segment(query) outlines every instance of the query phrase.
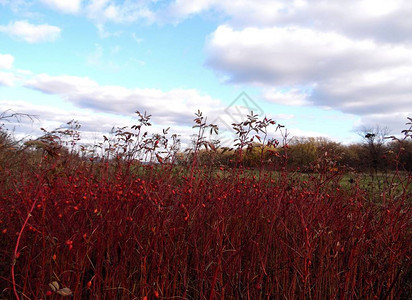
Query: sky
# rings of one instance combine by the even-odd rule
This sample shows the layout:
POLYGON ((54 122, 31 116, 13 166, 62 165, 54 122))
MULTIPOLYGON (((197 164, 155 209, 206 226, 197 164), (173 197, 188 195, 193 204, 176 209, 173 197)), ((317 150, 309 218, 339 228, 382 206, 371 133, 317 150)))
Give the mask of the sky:
POLYGON ((64 126, 70 120, 78 120, 85 135, 97 137, 109 132, 112 127, 137 124, 136 111, 151 113, 154 131, 169 127, 173 133, 188 137, 196 131, 192 128, 195 111, 202 111, 208 122, 215 123, 230 132, 232 123, 242 121, 250 110, 272 119, 287 127, 290 137, 322 136, 345 144, 359 141, 361 128, 388 127, 394 135, 406 128, 407 117, 412 115, 412 1, 406 0, 191 0, 70 0, 0 0, 0 111, 25 113, 37 116, 32 122, 6 123, 19 136, 39 136, 41 127, 49 130, 64 126))

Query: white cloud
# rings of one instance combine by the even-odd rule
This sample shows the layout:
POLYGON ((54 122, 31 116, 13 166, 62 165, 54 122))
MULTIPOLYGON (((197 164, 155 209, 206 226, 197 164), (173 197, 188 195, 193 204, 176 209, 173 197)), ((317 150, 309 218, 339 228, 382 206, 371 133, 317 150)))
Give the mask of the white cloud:
POLYGON ((25 75, 32 75, 33 73, 32 71, 28 70, 21 69, 17 69, 16 71, 18 74, 25 75))
POLYGON ((6 72, 1 72, 0 70, 0 87, 3 86, 13 86, 14 84, 15 79, 16 81, 16 76, 14 74, 6 72))
MULTIPOLYGON (((212 12, 230 25, 239 28, 254 26, 263 27, 288 27, 292 26, 305 27, 318 30, 330 30, 352 38, 370 38, 375 40, 392 41, 412 41, 410 33, 412 22, 412 2, 408 0, 347 0, 343 3, 342 1, 318 0, 261 0, 257 1, 245 0, 177 0, 168 2, 164 1, 144 0, 135 1, 127 0, 122 1, 112 0, 73 0, 69 1, 51 0, 40 0, 52 8, 67 13, 81 13, 98 24, 109 22, 121 23, 141 21, 167 23, 175 23, 199 14, 212 12)), ((19 3, 27 3, 22 0, 2 1, 12 7, 19 3)))
POLYGON ((15 13, 19 12, 19 13, 23 11, 27 11, 27 9, 30 5, 31 4, 26 1, 28 0, 0 0, 0 5, 6 6, 6 5, 10 7, 11 10, 15 13))
POLYGON ((26 86, 40 91, 45 93, 58 95, 75 105, 82 108, 87 108, 99 112, 113 113, 123 115, 131 115, 137 110, 142 111, 146 111, 153 115, 154 120, 159 124, 191 124, 193 118, 193 114, 199 109, 207 115, 223 109, 221 102, 206 95, 203 95, 194 89, 174 89, 166 92, 155 89, 129 89, 119 86, 102 86, 90 79, 82 77, 66 76, 50 76, 46 74, 41 74, 26 82, 26 86))
MULTIPOLYGON (((0 86, 13 86, 16 79, 16 77, 13 73, 9 72, 4 72, 0 71, 0 86)), ((0 54, 0 70, 3 69, 9 70, 12 69, 14 60, 13 56, 9 54, 0 54)))
POLYGON ((15 21, 14 23, 10 23, 5 26, 0 26, 0 32, 3 32, 9 35, 23 40, 29 43, 47 42, 56 40, 60 35, 61 29, 58 27, 46 24, 36 25, 32 24, 27 21, 15 21))
POLYGON ((14 57, 12 55, 8 54, 0 54, 0 69, 11 69, 14 61, 14 57))
POLYGON ((293 85, 301 82, 315 81, 333 74, 347 74, 365 70, 379 70, 383 68, 412 63, 412 57, 409 55, 411 48, 404 46, 381 45, 368 40, 352 40, 333 32, 321 32, 299 27, 281 27, 261 28, 251 27, 240 30, 236 30, 224 24, 218 27, 209 40, 207 48, 208 52, 208 64, 214 68, 230 75, 232 81, 262 84, 293 85))
POLYGON ((106 30, 105 25, 100 23, 96 25, 98 32, 99 36, 102 38, 118 37, 119 36, 122 34, 122 31, 117 31, 113 32, 106 30))
POLYGON ((302 0, 261 0, 257 1, 243 0, 176 0, 157 14, 163 22, 172 22, 184 20, 192 15, 210 11, 220 13, 228 19, 228 24, 240 28, 253 26, 264 27, 271 27, 276 26, 281 27, 294 26, 305 27, 318 30, 332 30, 347 36, 355 38, 368 38, 389 41, 412 41, 410 33, 412 22, 410 16, 412 12, 412 2, 407 0, 395 0, 391 1, 381 0, 347 0, 343 3, 339 1, 319 0, 314 1, 302 0))
POLYGON ((309 105, 310 103, 308 99, 310 94, 305 93, 304 89, 293 88, 289 89, 275 88, 266 88, 263 92, 263 98, 267 101, 280 104, 292 106, 298 106, 309 105))
POLYGON ((394 0, 390 1, 382 0, 364 0, 359 2, 359 7, 369 15, 374 17, 378 17, 386 15, 390 15, 398 10, 402 7, 403 1, 401 0, 394 0))
MULTIPOLYGON (((257 86, 261 88, 263 98, 268 101, 288 105, 315 105, 361 116, 361 122, 384 121, 390 123, 412 112, 412 40, 412 0, 347 0, 344 4, 340 1, 316 0, 177 0, 168 2, 147 0, 135 1, 99 0, 71 1, 41 0, 54 9, 69 13, 79 13, 94 21, 101 37, 109 37, 121 33, 107 31, 109 22, 119 23, 140 21, 174 23, 199 14, 212 12, 217 20, 224 20, 226 25, 219 26, 206 42, 207 64, 231 82, 257 86)), ((133 100, 154 114, 165 106, 168 112, 177 112, 177 116, 188 116, 198 109, 176 99, 180 97, 199 99, 208 98, 195 90, 175 90, 166 92, 148 89, 126 89, 121 87, 101 86, 94 81, 83 78, 65 76, 45 78, 42 74, 29 83, 33 88, 59 95, 81 107, 92 107, 97 110, 124 113, 130 109, 133 100), (177 105, 171 105, 166 99, 172 99, 177 105), (113 107, 114 102, 123 108, 113 107)), ((60 35, 60 28, 48 25, 35 26, 23 20, 0 27, 1 31, 30 42, 53 40, 60 35), (40 26, 49 26, 55 29, 53 38, 46 34, 34 34, 39 31, 46 32, 51 30, 40 26)), ((87 58, 91 64, 102 66, 103 49, 96 46, 96 52, 87 58)), ((11 82, 8 73, 3 73, 3 84, 11 82)), ((0 0, 0 4, 12 5, 13 1, 0 0)), ((143 41, 132 34, 138 44, 143 41)), ((163 120, 169 120, 165 112, 163 120)))
MULTIPOLYGON (((67 122, 74 120, 78 121, 81 126, 80 130, 81 142, 91 145, 95 145, 103 140, 103 135, 109 136, 113 128, 128 126, 130 127, 138 123, 137 114, 131 114, 126 117, 118 114, 96 113, 92 110, 82 108, 80 109, 62 109, 48 105, 38 105, 25 101, 14 101, 0 100, 0 112, 9 110, 12 112, 26 113, 36 117, 32 120, 28 119, 22 119, 20 123, 13 120, 9 123, 5 124, 9 129, 13 128, 16 138, 38 137, 44 133, 39 128, 44 128, 49 131, 53 130, 60 127, 65 127, 67 122)), ((162 134, 162 130, 170 126, 169 135, 178 134, 181 140, 183 149, 191 145, 191 137, 197 131, 186 124, 172 124, 168 123, 162 124, 152 122, 156 117, 154 114, 151 120, 152 126, 143 128, 150 135, 154 133, 162 134)), ((191 115, 189 121, 194 120, 191 115)))
POLYGON ((194 14, 197 14, 209 9, 214 6, 218 3, 218 1, 212 0, 201 0, 191 1, 181 0, 177 0, 169 5, 165 13, 168 17, 172 17, 180 19, 183 19, 194 14))
POLYGON ((100 139, 102 134, 108 134, 113 127, 114 126, 124 126, 131 125, 134 120, 117 115, 99 114, 92 113, 90 110, 84 109, 71 109, 67 110, 47 105, 38 105, 25 101, 14 101, 0 100, 0 111, 5 111, 10 110, 13 112, 26 113, 37 118, 32 120, 23 118, 20 123, 15 123, 5 124, 14 127, 16 132, 21 136, 28 135, 39 136, 44 133, 39 129, 42 127, 50 131, 63 126, 68 122, 72 120, 78 120, 81 126, 82 136, 89 138, 93 136, 100 139))
POLYGON ((154 14, 151 10, 149 5, 151 1, 125 1, 120 3, 116 1, 108 0, 91 0, 87 6, 85 7, 85 11, 88 17, 93 20, 100 24, 109 21, 117 23, 133 22, 142 20, 146 20, 153 21, 154 17, 154 14))
POLYGON ((382 113, 377 113, 371 114, 361 117, 359 121, 355 123, 354 128, 355 133, 361 129, 366 128, 375 128, 378 124, 380 128, 388 128, 390 132, 389 131, 389 135, 394 135, 400 137, 404 137, 401 133, 402 130, 409 129, 410 125, 405 125, 408 121, 407 117, 412 117, 411 111, 408 112, 382 113))
POLYGON ((370 40, 354 40, 333 32, 321 32, 310 29, 297 27, 246 28, 241 30, 236 30, 227 25, 219 26, 210 37, 207 46, 208 59, 207 64, 233 82, 256 85, 263 88, 263 96, 267 101, 293 105, 314 104, 320 107, 335 109, 344 112, 363 116, 379 113, 395 113, 404 112, 412 114, 412 46, 408 44, 395 44, 381 43, 370 40))
POLYGON ((71 0, 67 1, 57 0, 41 0, 41 2, 42 2, 53 9, 60 11, 64 13, 78 13, 81 7, 81 4, 83 0, 71 0))
MULTIPOLYGON (((86 57, 86 63, 89 65, 112 72, 117 72, 121 70, 121 66, 117 64, 110 59, 105 58, 105 52, 103 48, 100 44, 95 44, 95 50, 88 55, 86 57)), ((116 53, 111 53, 111 57, 112 56, 116 53)))

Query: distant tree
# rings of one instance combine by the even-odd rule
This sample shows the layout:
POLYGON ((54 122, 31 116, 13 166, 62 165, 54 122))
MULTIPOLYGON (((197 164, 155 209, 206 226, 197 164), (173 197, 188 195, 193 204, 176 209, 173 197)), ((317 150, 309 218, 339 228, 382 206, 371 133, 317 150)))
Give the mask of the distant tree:
POLYGON ((391 141, 388 145, 387 159, 391 162, 391 167, 395 168, 397 162, 399 169, 408 171, 412 171, 412 139, 410 140, 405 140, 400 143, 397 141, 391 141))
POLYGON ((406 124, 409 128, 401 131, 404 137, 397 137, 393 136, 389 137, 392 141, 389 145, 389 149, 388 153, 392 157, 391 161, 394 163, 394 167, 398 170, 401 169, 409 171, 412 171, 412 117, 407 117, 408 121, 406 124))
POLYGON ((343 152, 341 158, 340 163, 344 165, 355 169, 361 171, 363 171, 367 169, 369 164, 367 163, 369 155, 368 153, 369 153, 367 149, 362 144, 356 143, 358 144, 351 144, 343 147, 343 152))
POLYGON ((334 161, 339 162, 342 158, 342 156, 345 151, 344 147, 339 143, 330 140, 324 137, 294 137, 289 144, 289 165, 294 167, 298 167, 302 170, 310 170, 312 165, 320 156, 324 156, 325 154, 329 157, 334 161))
POLYGON ((319 153, 320 151, 323 155, 326 151, 330 157, 337 161, 341 161, 345 148, 341 143, 336 142, 324 137, 317 137, 316 140, 316 146, 318 150, 319 153))
POLYGON ((386 145, 388 140, 386 138, 390 133, 389 127, 382 127, 378 125, 372 128, 363 127, 359 132, 359 134, 362 138, 362 143, 364 148, 367 149, 366 154, 366 162, 372 174, 377 174, 378 170, 386 170, 387 166, 387 163, 384 156, 387 149, 386 145))
POLYGON ((304 137, 295 137, 290 141, 289 146, 290 147, 289 152, 289 165, 293 167, 298 167, 303 170, 307 170, 309 168, 310 164, 314 162, 317 156, 317 151, 318 151, 316 143, 316 139, 312 137, 308 138, 304 137))

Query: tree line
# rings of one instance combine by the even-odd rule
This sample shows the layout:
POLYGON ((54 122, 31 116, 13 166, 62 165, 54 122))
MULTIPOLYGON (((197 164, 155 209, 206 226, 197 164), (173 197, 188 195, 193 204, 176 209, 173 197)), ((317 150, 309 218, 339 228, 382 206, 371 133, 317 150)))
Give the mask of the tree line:
MULTIPOLYGON (((327 157, 334 162, 334 166, 345 166, 360 172, 384 172, 394 170, 398 168, 399 170, 412 171, 412 139, 400 141, 384 137, 378 132, 368 132, 364 134, 361 142, 346 145, 323 137, 302 137, 292 138, 287 145, 280 147, 272 147, 258 143, 254 143, 244 151, 240 162, 238 150, 234 149, 203 149, 199 151, 197 159, 204 164, 210 164, 221 165, 230 167, 240 163, 245 167, 256 168, 263 166, 265 168, 270 168, 275 166, 275 160, 279 158, 287 159, 287 165, 289 168, 296 169, 303 172, 311 172, 315 171, 317 163, 321 158, 327 157)), ((178 153, 181 163, 188 160, 186 153, 178 153)))

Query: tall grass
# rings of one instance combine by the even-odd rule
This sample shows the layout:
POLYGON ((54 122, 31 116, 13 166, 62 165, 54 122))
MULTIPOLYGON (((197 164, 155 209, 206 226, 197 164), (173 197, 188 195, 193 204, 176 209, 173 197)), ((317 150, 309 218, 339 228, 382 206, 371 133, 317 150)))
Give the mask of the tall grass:
MULTIPOLYGON (((37 299, 55 299, 70 294, 76 299, 344 299, 407 299, 411 297, 411 223, 412 219, 410 186, 412 174, 398 173, 393 176, 403 176, 401 188, 388 185, 377 195, 363 189, 356 179, 348 187, 341 184, 346 170, 336 167, 327 155, 318 162, 317 172, 304 178, 287 168, 287 146, 283 145, 286 155, 274 157, 272 162, 278 171, 249 172, 242 165, 242 151, 248 147, 249 139, 239 139, 239 159, 235 168, 201 164, 197 159, 198 150, 206 145, 210 151, 217 151, 204 138, 204 132, 209 128, 199 112, 194 122, 200 127, 195 149, 187 157, 191 159, 185 165, 176 165, 176 139, 167 139, 166 135, 148 136, 142 130, 151 117, 143 114, 134 132, 122 129, 111 139, 106 136, 99 156, 95 150, 82 153, 63 147, 71 144, 62 137, 70 137, 73 146, 79 141, 75 131, 48 132, 43 138, 15 150, 17 159, 1 161, 0 186, 0 284, 2 298, 37 299), (156 163, 141 165, 136 160, 142 156, 151 157, 156 163)), ((265 126, 276 125, 265 119, 260 124, 256 118, 252 123, 238 124, 240 134, 250 133, 259 125, 257 133, 264 135, 265 126)), ((277 143, 270 141, 272 147, 282 147, 277 143)))

